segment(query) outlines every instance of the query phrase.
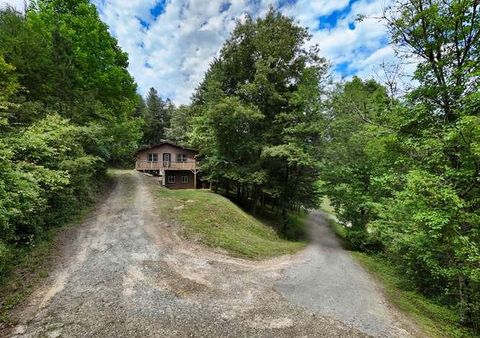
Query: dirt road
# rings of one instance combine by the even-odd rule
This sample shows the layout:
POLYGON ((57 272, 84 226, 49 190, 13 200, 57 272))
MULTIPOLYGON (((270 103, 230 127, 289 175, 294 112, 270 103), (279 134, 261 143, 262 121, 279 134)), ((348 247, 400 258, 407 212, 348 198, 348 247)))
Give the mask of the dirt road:
MULTIPOLYGON (((326 299, 324 293, 330 291, 322 282, 322 273, 311 274, 308 270, 322 268, 308 252, 292 257, 283 257, 261 262, 252 262, 228 257, 181 240, 177 235, 177 225, 163 221, 164 217, 157 213, 155 198, 151 193, 152 179, 130 171, 116 173, 116 187, 93 215, 66 238, 61 248, 61 253, 50 276, 18 312, 19 324, 10 332, 13 337, 256 337, 362 337, 369 333, 386 332, 386 326, 379 325, 381 330, 372 331, 362 324, 363 318, 351 321, 342 310, 328 311, 316 303, 332 302, 330 298, 326 299), (295 286, 297 274, 305 274, 295 286), (305 287, 314 287, 309 295, 305 287), (287 278, 282 281, 284 269, 287 278)), ((342 283, 341 279, 330 275, 324 282, 342 283)), ((333 302, 331 308, 345 305, 345 301, 333 302)), ((391 330, 391 336, 406 332, 391 330)), ((348 295, 356 303, 354 291, 348 295)), ((384 313, 380 313, 378 318, 384 318, 384 313)), ((374 298, 380 294, 374 291, 374 298)), ((372 312, 372 319, 378 315, 372 312)))
POLYGON ((309 224, 311 244, 301 255, 305 263, 290 266, 285 271, 285 277, 276 284, 282 294, 293 303, 303 306, 321 315, 333 317, 351 325, 373 336, 381 336, 406 337, 410 336, 407 330, 401 326, 408 326, 411 332, 413 328, 407 319, 392 308, 385 299, 380 288, 372 278, 359 264, 354 261, 348 252, 344 250, 327 222, 327 215, 319 211, 311 213, 309 224))

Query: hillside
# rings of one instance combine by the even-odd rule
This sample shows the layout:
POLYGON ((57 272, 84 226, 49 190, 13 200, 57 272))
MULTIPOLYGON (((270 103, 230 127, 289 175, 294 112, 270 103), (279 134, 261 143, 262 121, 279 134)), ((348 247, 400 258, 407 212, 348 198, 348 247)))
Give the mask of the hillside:
MULTIPOLYGON (((302 241, 289 241, 279 236, 273 228, 248 214, 229 200, 222 196, 205 190, 177 190, 157 189, 158 204, 164 217, 170 217, 179 222, 183 227, 183 235, 187 238, 195 240, 211 247, 223 249, 234 256, 257 259, 293 253, 303 248, 307 244, 302 241)), ((295 223, 299 223, 298 219, 295 223)))

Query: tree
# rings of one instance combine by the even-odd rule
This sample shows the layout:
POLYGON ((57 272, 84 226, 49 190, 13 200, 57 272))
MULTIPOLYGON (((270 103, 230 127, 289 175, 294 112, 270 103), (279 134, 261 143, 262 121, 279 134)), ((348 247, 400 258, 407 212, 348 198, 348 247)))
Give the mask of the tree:
POLYGON ((480 79, 471 75, 478 73, 480 66, 480 51, 478 47, 480 36, 480 28, 479 3, 475 0, 455 0, 449 1, 431 0, 399 0, 388 8, 385 15, 393 40, 399 51, 414 55, 421 60, 414 76, 420 81, 420 85, 412 94, 413 98, 423 104, 430 119, 434 117, 430 113, 434 111, 440 113, 434 118, 439 122, 453 123, 458 119, 461 98, 477 90, 480 79))
POLYGON ((326 139, 322 154, 322 191, 329 196, 336 211, 337 216, 344 224, 348 224, 347 231, 347 237, 353 247, 363 249, 373 244, 368 235, 367 226, 371 221, 376 219, 376 204, 392 194, 392 190, 398 182, 397 170, 399 170, 402 162, 402 152, 397 142, 397 135, 396 131, 400 124, 401 116, 405 111, 399 103, 388 97, 386 89, 373 80, 363 81, 355 76, 353 80, 337 87, 333 93, 326 114, 328 122, 325 135, 326 139))
POLYGON ((480 18, 478 13, 480 5, 476 0, 429 1, 423 0, 402 0, 394 3, 385 14, 394 42, 401 52, 416 56, 419 63, 414 77, 420 85, 407 95, 414 114, 401 126, 399 135, 403 147, 410 156, 410 167, 405 175, 405 185, 379 209, 380 218, 372 224, 391 255, 396 258, 424 292, 445 298, 458 306, 465 324, 472 325, 478 332, 480 323, 480 231, 478 226, 480 218, 480 206, 478 197, 480 192, 480 171, 479 140, 480 125, 478 105, 478 90, 480 82, 480 18))
POLYGON ((93 199, 105 179, 106 164, 131 164, 131 155, 140 138, 140 120, 133 116, 137 102, 136 85, 127 70, 128 56, 120 50, 115 39, 108 33, 108 28, 100 19, 94 5, 87 0, 73 1, 39 0, 32 2, 24 15, 11 9, 0 10, 0 280, 8 272, 9 260, 15 247, 34 244, 44 236, 46 228, 63 223, 93 199))
POLYGON ((153 144, 158 143, 166 138, 166 134, 167 130, 170 126, 170 121, 172 106, 173 106, 170 100, 164 101, 158 96, 158 91, 154 88, 150 88, 146 100, 146 108, 144 116, 144 131, 143 144, 153 144))
POLYGON ((192 131, 193 109, 189 106, 185 105, 181 105, 178 107, 171 106, 173 107, 171 114, 170 125, 166 132, 166 138, 177 143, 181 145, 188 145, 189 141, 189 135, 192 131))
POLYGON ((137 118, 144 118, 142 117, 146 114, 146 110, 147 108, 146 103, 143 97, 139 94, 137 94, 137 102, 134 115, 137 118))
POLYGON ((355 248, 383 251, 410 279, 415 288, 440 301, 458 308, 463 324, 473 327, 478 333, 480 322, 480 217, 479 192, 480 159, 479 155, 480 133, 479 103, 480 41, 479 2, 471 0, 399 0, 387 8, 384 15, 391 33, 393 43, 400 55, 417 60, 418 66, 414 75, 418 85, 400 99, 389 98, 385 89, 373 81, 364 81, 355 78, 334 90, 326 112, 326 130, 325 147, 318 150, 322 152, 322 189, 332 200, 340 220, 349 225, 346 237, 355 248))
POLYGON ((128 57, 118 46, 117 41, 109 34, 107 26, 100 20, 96 7, 87 0, 76 1, 38 0, 32 2, 25 15, 10 9, 0 12, 0 51, 8 63, 15 67, 22 90, 18 94, 14 101, 22 104, 22 109, 12 112, 12 123, 27 125, 55 110, 76 124, 84 126, 95 124, 104 132, 102 139, 111 140, 102 144, 103 149, 100 155, 112 164, 131 162, 131 154, 137 146, 140 124, 132 122, 137 99, 136 94, 136 84, 128 72, 128 57), (122 139, 115 139, 116 135, 121 135, 122 139))
POLYGON ((320 97, 321 81, 325 74, 327 66, 326 61, 318 57, 316 48, 306 50, 303 45, 309 37, 306 29, 297 25, 290 19, 271 9, 265 17, 254 20, 248 18, 244 23, 238 23, 234 31, 222 48, 219 58, 213 62, 193 98, 193 130, 191 140, 205 157, 204 168, 210 178, 228 184, 233 183, 237 189, 237 196, 245 195, 250 206, 254 210, 260 194, 268 191, 279 203, 287 228, 287 210, 301 206, 308 207, 316 205, 319 196, 315 184, 318 173, 315 150, 319 142, 322 122, 320 97))
POLYGON ((0 54, 0 131, 9 124, 10 112, 12 105, 10 101, 11 97, 17 92, 19 86, 15 72, 15 68, 11 65, 7 64, 2 56, 0 54))

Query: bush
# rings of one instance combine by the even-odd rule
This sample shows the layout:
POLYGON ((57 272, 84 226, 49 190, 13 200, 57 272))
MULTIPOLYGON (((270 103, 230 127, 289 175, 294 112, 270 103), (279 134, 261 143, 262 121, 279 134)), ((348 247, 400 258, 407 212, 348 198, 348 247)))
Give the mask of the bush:
POLYGON ((381 251, 383 247, 381 242, 376 238, 369 234, 367 230, 363 229, 355 228, 346 228, 346 234, 345 238, 349 247, 349 249, 362 251, 369 252, 376 252, 381 251))

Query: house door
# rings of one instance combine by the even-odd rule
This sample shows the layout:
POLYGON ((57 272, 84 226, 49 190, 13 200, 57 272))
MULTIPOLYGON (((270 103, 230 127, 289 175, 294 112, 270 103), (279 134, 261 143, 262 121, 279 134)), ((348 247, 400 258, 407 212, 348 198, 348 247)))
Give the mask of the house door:
POLYGON ((171 163, 171 154, 169 153, 163 153, 163 166, 166 167, 170 167, 171 163))

